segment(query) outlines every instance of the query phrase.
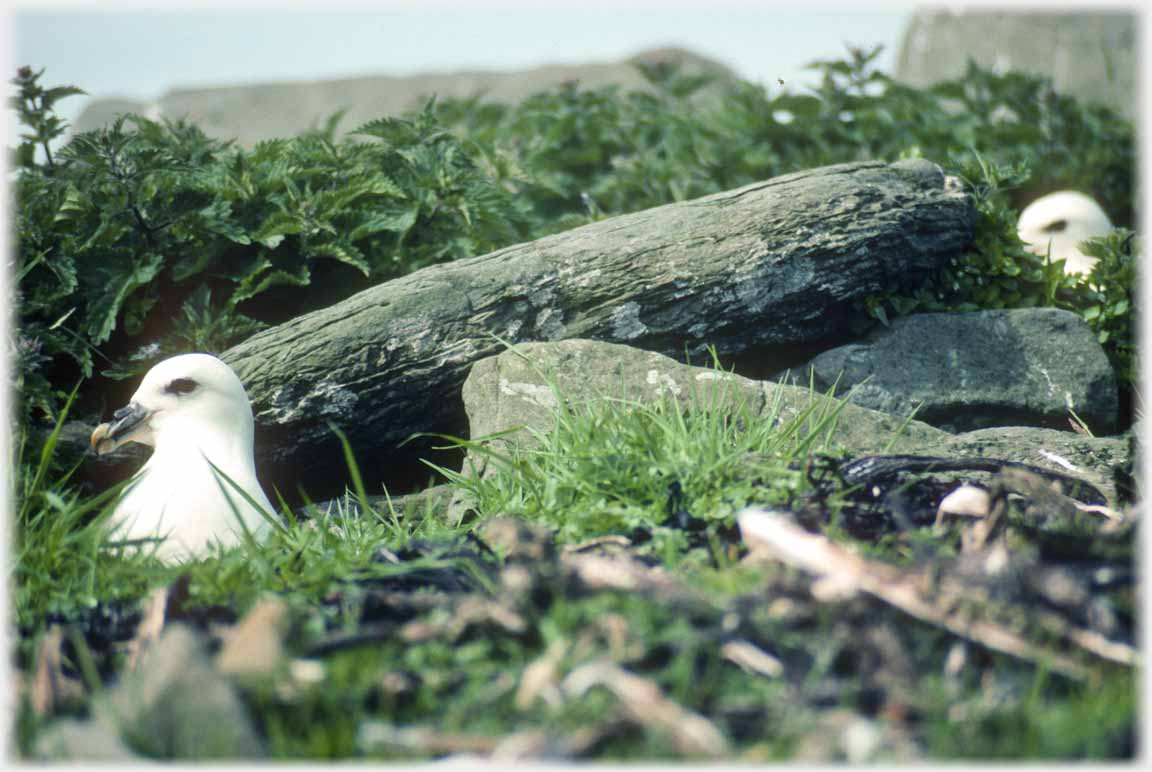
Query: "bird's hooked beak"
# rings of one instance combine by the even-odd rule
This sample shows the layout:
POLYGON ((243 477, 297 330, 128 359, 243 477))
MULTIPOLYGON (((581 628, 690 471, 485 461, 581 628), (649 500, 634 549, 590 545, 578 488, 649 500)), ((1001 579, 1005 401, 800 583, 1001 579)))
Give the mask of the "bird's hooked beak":
POLYGON ((131 439, 147 426, 146 422, 153 412, 137 402, 131 402, 114 413, 111 421, 97 425, 90 438, 91 449, 97 456, 110 453, 131 439))

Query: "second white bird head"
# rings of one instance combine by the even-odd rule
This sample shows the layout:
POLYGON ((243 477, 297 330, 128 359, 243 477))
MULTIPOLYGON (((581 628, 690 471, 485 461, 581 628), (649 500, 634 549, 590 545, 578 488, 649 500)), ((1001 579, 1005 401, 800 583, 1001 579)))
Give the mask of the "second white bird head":
POLYGON ((1028 250, 1040 255, 1050 254, 1052 261, 1064 260, 1064 273, 1089 274, 1097 260, 1081 252, 1080 244, 1088 239, 1107 235, 1113 229, 1109 218, 1096 201, 1083 193, 1068 190, 1046 195, 1032 202, 1022 211, 1017 224, 1018 235, 1028 246, 1028 250))

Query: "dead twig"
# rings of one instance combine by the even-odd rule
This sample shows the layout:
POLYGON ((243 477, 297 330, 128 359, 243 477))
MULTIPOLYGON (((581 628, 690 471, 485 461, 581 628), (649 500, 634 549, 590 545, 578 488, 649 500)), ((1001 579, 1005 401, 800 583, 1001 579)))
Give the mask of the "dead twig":
POLYGON ((251 677, 270 675, 279 667, 285 656, 282 638, 288 611, 287 603, 277 598, 269 598, 258 603, 227 633, 222 647, 215 660, 216 667, 223 673, 234 676, 251 677))
POLYGON ((609 556, 596 554, 568 553, 561 556, 561 562, 568 575, 590 590, 615 590, 650 594, 659 598, 662 603, 677 604, 694 608, 712 608, 713 604, 706 596, 674 579, 660 569, 653 569, 638 561, 622 556, 609 556))
POLYGON ((622 702, 629 715, 640 724, 666 732, 681 753, 690 756, 721 757, 730 754, 730 745, 727 739, 711 721, 668 698, 654 682, 631 673, 610 662, 600 661, 584 665, 571 672, 563 681, 563 691, 569 696, 578 697, 594 686, 606 686, 622 702))
POLYGON ((62 668, 62 649, 64 638, 64 632, 59 626, 53 625, 46 631, 37 648, 35 670, 31 684, 30 698, 33 709, 41 716, 51 715, 57 705, 65 678, 62 668))
POLYGON ((627 537, 617 534, 609 534, 607 535, 591 538, 576 544, 565 545, 562 550, 565 555, 579 553, 594 549, 598 547, 611 546, 626 548, 630 547, 632 543, 627 537))
POLYGON ((783 664, 776 658, 747 641, 740 640, 727 642, 721 648, 722 655, 748 672, 774 678, 781 676, 784 671, 783 664))
POLYGON ((500 739, 487 736, 442 732, 430 727, 413 726, 403 727, 379 721, 363 721, 360 726, 356 744, 369 751, 385 748, 405 750, 426 753, 433 755, 458 754, 472 754, 491 755, 496 748, 500 739))
POLYGON ((558 706, 564 700, 557 681, 559 665, 568 649, 568 644, 561 639, 553 642, 545 653, 524 668, 515 697, 515 706, 522 711, 527 711, 536 703, 537 699, 542 699, 550 706, 558 706))
POLYGON ((169 602, 169 588, 164 587, 153 590, 143 604, 141 620, 132 639, 128 642, 125 666, 126 671, 130 672, 136 668, 143 653, 159 639, 167 621, 167 609, 169 602))
POLYGON ((477 596, 467 596, 459 600, 449 616, 442 618, 430 620, 423 619, 410 622, 401 627, 398 634, 401 639, 410 642, 418 642, 440 637, 456 638, 468 627, 479 624, 492 624, 514 634, 521 634, 528 628, 525 619, 515 610, 498 602, 477 596))

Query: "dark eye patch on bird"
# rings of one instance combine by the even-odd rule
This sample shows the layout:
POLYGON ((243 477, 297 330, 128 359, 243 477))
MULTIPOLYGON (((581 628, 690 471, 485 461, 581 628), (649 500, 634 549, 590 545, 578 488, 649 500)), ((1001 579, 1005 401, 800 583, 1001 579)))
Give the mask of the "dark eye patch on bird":
POLYGON ((1068 223, 1067 219, 1061 219, 1052 222, 1044 227, 1044 232, 1052 233, 1065 231, 1068 223))
POLYGON ((196 381, 186 378, 178 378, 170 382, 165 388, 165 392, 178 395, 187 394, 194 390, 198 385, 196 381))

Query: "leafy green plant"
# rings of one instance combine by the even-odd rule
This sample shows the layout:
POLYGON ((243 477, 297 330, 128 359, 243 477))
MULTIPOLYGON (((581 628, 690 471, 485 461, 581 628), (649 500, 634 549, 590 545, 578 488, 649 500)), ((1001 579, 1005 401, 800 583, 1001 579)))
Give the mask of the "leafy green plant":
POLYGON ((1087 303, 1076 303, 1075 307, 1096 333, 1121 381, 1132 386, 1139 383, 1140 370, 1134 320, 1135 296, 1137 288, 1137 261, 1142 249, 1141 242, 1131 230, 1115 228, 1108 236, 1087 241, 1081 245, 1085 254, 1099 259, 1088 278, 1087 303))
MULTIPOLYGON (((1114 271, 1108 282, 1086 282, 1024 249, 1014 230, 1019 207, 1053 189, 1073 187, 1093 194, 1119 224, 1133 221, 1135 149, 1131 124, 1110 110, 1057 95, 1045 79, 1021 73, 997 74, 971 63, 963 76, 923 90, 904 86, 874 67, 880 49, 849 49, 846 59, 813 62, 821 82, 806 95, 740 82, 724 86, 721 98, 706 99, 698 82, 670 88, 653 79, 653 91, 621 94, 610 88, 582 91, 570 87, 537 95, 516 107, 493 106, 475 101, 447 100, 438 106, 444 119, 530 182, 510 177, 507 182, 538 205, 538 212, 562 227, 725 189, 816 165, 869 159, 930 158, 963 179, 977 207, 976 241, 969 253, 926 282, 896 278, 886 291, 859 304, 859 328, 912 312, 1053 306, 1080 312, 1097 330, 1102 309, 1129 309, 1134 285, 1130 270, 1114 271)), ((1101 339, 1121 378, 1131 385, 1135 374, 1116 340, 1130 340, 1132 315, 1109 312, 1110 331, 1101 339)))
MULTIPOLYGON (((454 135, 438 127, 429 110, 412 120, 383 119, 360 128, 369 141, 333 140, 334 125, 294 139, 265 142, 248 151, 207 137, 195 125, 123 115, 106 128, 77 135, 45 165, 29 160, 16 180, 18 309, 24 337, 20 389, 28 405, 49 413, 60 397, 45 392, 64 377, 92 376, 94 351, 110 364, 104 372, 119 378, 141 373, 161 358, 192 348, 216 353, 264 326, 340 299, 355 290, 435 262, 476 254, 520 238, 525 220, 513 196, 488 180, 454 135)), ((77 90, 53 89, 41 98, 29 87, 28 105, 20 112, 38 142, 63 130, 52 112, 54 100, 77 90)))
POLYGON ((650 90, 622 93, 617 88, 582 89, 569 85, 535 95, 514 107, 475 100, 445 99, 435 105, 441 119, 510 171, 504 181, 537 204, 542 217, 588 218, 637 210, 724 189, 813 166, 859 160, 924 157, 943 163, 974 150, 994 163, 1009 167, 1025 164, 1033 170, 1030 185, 1015 192, 1014 207, 1057 187, 1078 187, 1101 201, 1117 223, 1132 222, 1135 148, 1131 124, 1112 111, 1057 95, 1044 78, 1013 72, 998 74, 971 64, 965 75, 924 90, 901 85, 875 67, 881 48, 849 48, 846 59, 812 62, 820 83, 807 94, 740 81, 719 84, 674 73, 648 71, 650 90))
POLYGON ((10 82, 18 89, 18 93, 10 97, 9 104, 16 113, 19 120, 28 130, 20 136, 21 141, 14 153, 15 166, 22 168, 32 168, 36 166, 36 153, 43 150, 45 167, 50 172, 55 170, 51 144, 67 131, 67 123, 54 113, 55 104, 63 98, 87 93, 78 87, 69 85, 45 88, 38 83, 45 70, 36 71, 26 66, 18 69, 17 74, 10 82))

